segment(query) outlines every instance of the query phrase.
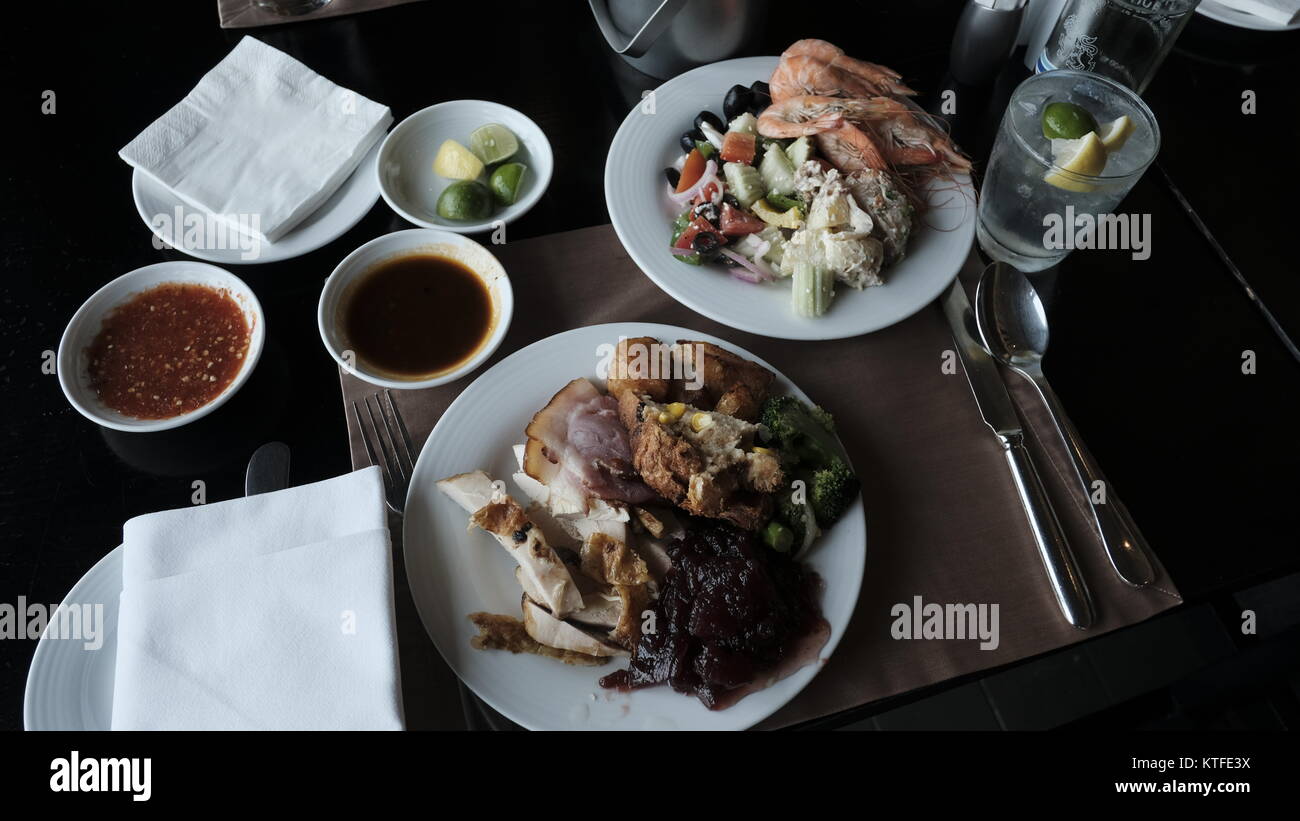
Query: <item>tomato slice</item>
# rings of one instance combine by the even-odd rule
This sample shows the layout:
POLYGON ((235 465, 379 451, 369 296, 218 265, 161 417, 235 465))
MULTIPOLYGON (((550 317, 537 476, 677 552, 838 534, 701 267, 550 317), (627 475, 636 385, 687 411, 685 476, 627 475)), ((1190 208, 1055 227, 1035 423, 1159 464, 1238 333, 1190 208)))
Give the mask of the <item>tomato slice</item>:
POLYGON ((727 240, 709 221, 698 215, 693 218, 674 245, 677 249, 694 250, 693 241, 697 234, 704 233, 711 233, 717 236, 720 244, 725 244, 727 240))
POLYGON ((735 208, 729 203, 724 203, 722 209, 720 217, 721 230, 724 235, 731 236, 739 236, 760 232, 765 229, 766 223, 758 217, 735 208))
POLYGON ((720 155, 725 162, 735 162, 747 164, 752 164, 756 154, 756 135, 740 132, 728 132, 724 137, 720 155))
POLYGON ((699 149, 692 149, 688 155, 681 171, 680 178, 676 190, 677 194, 687 191, 699 181, 705 169, 706 161, 699 149))

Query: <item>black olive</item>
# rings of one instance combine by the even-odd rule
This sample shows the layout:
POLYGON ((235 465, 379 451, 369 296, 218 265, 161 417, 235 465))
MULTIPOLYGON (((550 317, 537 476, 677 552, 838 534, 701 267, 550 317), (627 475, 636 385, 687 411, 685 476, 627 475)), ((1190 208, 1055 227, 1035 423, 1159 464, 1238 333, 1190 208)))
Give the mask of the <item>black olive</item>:
POLYGON ((763 81, 755 81, 749 88, 750 92, 754 94, 766 96, 770 98, 770 88, 768 83, 763 81))
POLYGON ((694 215, 702 217, 714 225, 718 225, 719 215, 718 207, 711 202, 707 202, 697 206, 694 210, 694 215))
POLYGON ((730 121, 746 112, 751 107, 751 91, 743 85, 735 85, 725 95, 723 106, 724 115, 730 121))
POLYGON ((679 140, 680 146, 684 152, 688 153, 696 147, 696 142, 705 140, 703 135, 694 129, 683 133, 679 140))
POLYGON ((756 81, 750 88, 749 111, 757 115, 770 106, 772 103, 767 83, 756 81))
POLYGON ((675 190, 676 190, 680 180, 680 173, 676 168, 668 167, 664 169, 665 176, 670 186, 675 190))
POLYGON ((695 251, 703 253, 707 253, 716 250, 720 244, 717 235, 710 232, 698 232, 692 240, 692 246, 695 251))
POLYGON ((694 128, 701 131, 703 133, 701 124, 707 122, 716 129, 720 133, 725 131, 725 127, 721 120, 713 112, 707 111, 701 111, 694 120, 694 128))
POLYGON ((733 195, 729 194, 724 194, 723 198, 723 202, 731 205, 735 208, 742 208, 740 203, 733 195))

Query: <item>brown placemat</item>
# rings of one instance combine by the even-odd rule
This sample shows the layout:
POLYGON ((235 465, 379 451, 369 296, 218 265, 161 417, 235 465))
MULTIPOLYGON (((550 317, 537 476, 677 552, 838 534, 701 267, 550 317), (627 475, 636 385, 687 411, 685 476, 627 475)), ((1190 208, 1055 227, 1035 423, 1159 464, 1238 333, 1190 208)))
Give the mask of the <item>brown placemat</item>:
POLYGON ((282 24, 344 15, 380 9, 418 1, 414 0, 333 0, 325 6, 302 15, 281 15, 257 6, 252 0, 218 0, 219 23, 222 28, 243 28, 282 24))
MULTIPOLYGON (((802 693, 760 727, 775 728, 819 718, 875 700, 1049 651, 1147 618, 1182 601, 1159 562, 1156 583, 1139 591, 1116 578, 1094 534, 1081 492, 1068 490, 1068 457, 1059 441, 1047 448, 1034 434, 1030 450, 1050 454, 1051 468, 1042 471, 1095 602, 1098 623, 1089 631, 1077 631, 1062 620, 1039 560, 999 445, 981 418, 962 371, 944 373, 944 353, 955 346, 937 302, 896 325, 863 337, 825 342, 794 342, 754 336, 722 326, 679 305, 647 279, 627 256, 610 226, 600 226, 493 247, 511 277, 516 307, 512 327, 489 365, 530 343, 570 328, 619 321, 646 321, 678 325, 721 337, 770 362, 834 415, 840 435, 863 482, 868 536, 865 576, 857 608, 844 637, 824 669, 802 693), (913 603, 917 595, 927 604, 999 604, 1000 646, 981 651, 978 640, 897 640, 891 637, 894 604, 913 603)), ((420 447, 444 409, 472 380, 472 376, 443 387, 393 393, 416 444, 420 447)), ((1045 412, 1017 376, 1007 380, 1032 432, 1049 430, 1045 412)), ((345 406, 376 389, 340 370, 345 406)), ((347 412, 353 466, 369 464, 351 414, 347 412)), ((978 268, 973 259, 963 277, 978 268)))

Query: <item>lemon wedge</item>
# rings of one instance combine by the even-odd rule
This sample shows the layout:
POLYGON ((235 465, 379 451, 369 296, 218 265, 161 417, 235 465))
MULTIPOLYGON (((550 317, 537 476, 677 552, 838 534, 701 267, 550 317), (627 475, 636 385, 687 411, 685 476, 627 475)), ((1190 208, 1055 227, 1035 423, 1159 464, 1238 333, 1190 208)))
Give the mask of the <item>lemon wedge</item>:
POLYGON ((1052 150, 1056 168, 1045 175, 1044 180, 1054 186, 1067 190, 1084 193, 1096 190, 1096 186, 1084 181, 1078 175, 1099 176, 1105 168, 1108 152, 1096 132, 1090 132, 1083 137, 1075 140, 1060 139, 1052 140, 1052 150))
POLYGON ((440 176, 451 179, 460 180, 474 180, 481 174, 484 168, 484 163, 477 156, 464 146, 454 140, 448 139, 442 143, 436 155, 433 166, 434 172, 440 176))
POLYGON ((1108 152, 1114 152, 1120 150, 1135 130, 1135 124, 1128 116, 1124 115, 1102 127, 1099 132, 1099 136, 1103 145, 1108 152))

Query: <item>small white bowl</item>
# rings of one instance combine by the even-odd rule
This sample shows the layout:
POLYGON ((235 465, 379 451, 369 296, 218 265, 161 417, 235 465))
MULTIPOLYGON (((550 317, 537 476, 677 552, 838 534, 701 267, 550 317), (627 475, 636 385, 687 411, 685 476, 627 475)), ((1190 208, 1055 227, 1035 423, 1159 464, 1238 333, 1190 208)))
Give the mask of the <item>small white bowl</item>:
POLYGON ((183 260, 159 263, 136 269, 107 283, 88 299, 73 316, 62 336, 57 355, 57 372, 62 389, 71 405, 87 418, 107 428, 130 432, 153 432, 175 428, 206 416, 229 399, 248 380, 260 357, 265 339, 265 324, 262 309, 252 289, 240 279, 224 269, 206 263, 183 260), (164 419, 141 419, 120 413, 110 408, 100 400, 89 381, 87 350, 98 334, 108 313, 140 292, 165 283, 197 284, 224 290, 240 305, 250 330, 249 346, 240 370, 222 393, 204 405, 192 411, 164 419))
POLYGON ((504 267, 484 246, 464 236, 432 229, 412 229, 392 233, 373 239, 352 252, 338 265, 325 282, 318 305, 318 325, 324 345, 336 362, 349 372, 374 385, 395 389, 421 389, 451 382, 475 370, 498 348, 507 333, 513 313, 513 290, 504 267), (424 378, 408 379, 378 371, 354 355, 344 329, 343 313, 352 287, 361 277, 384 261, 412 254, 433 254, 452 258, 462 263, 482 279, 488 289, 492 305, 492 326, 488 338, 472 356, 456 367, 424 378))
POLYGON ((498 223, 507 224, 526 213, 540 198, 549 184, 553 169, 553 157, 550 144, 542 130, 528 117, 512 108, 493 102, 474 100, 459 100, 432 105, 407 117, 388 134, 380 148, 377 170, 380 193, 391 208, 408 221, 423 227, 463 233, 477 233, 494 229, 498 223), (497 122, 515 133, 521 150, 509 162, 520 162, 527 166, 516 202, 506 207, 496 206, 492 215, 480 222, 450 220, 437 216, 436 205, 441 192, 454 181, 439 176, 432 170, 435 157, 444 140, 452 139, 468 147, 470 135, 477 127, 497 122))

